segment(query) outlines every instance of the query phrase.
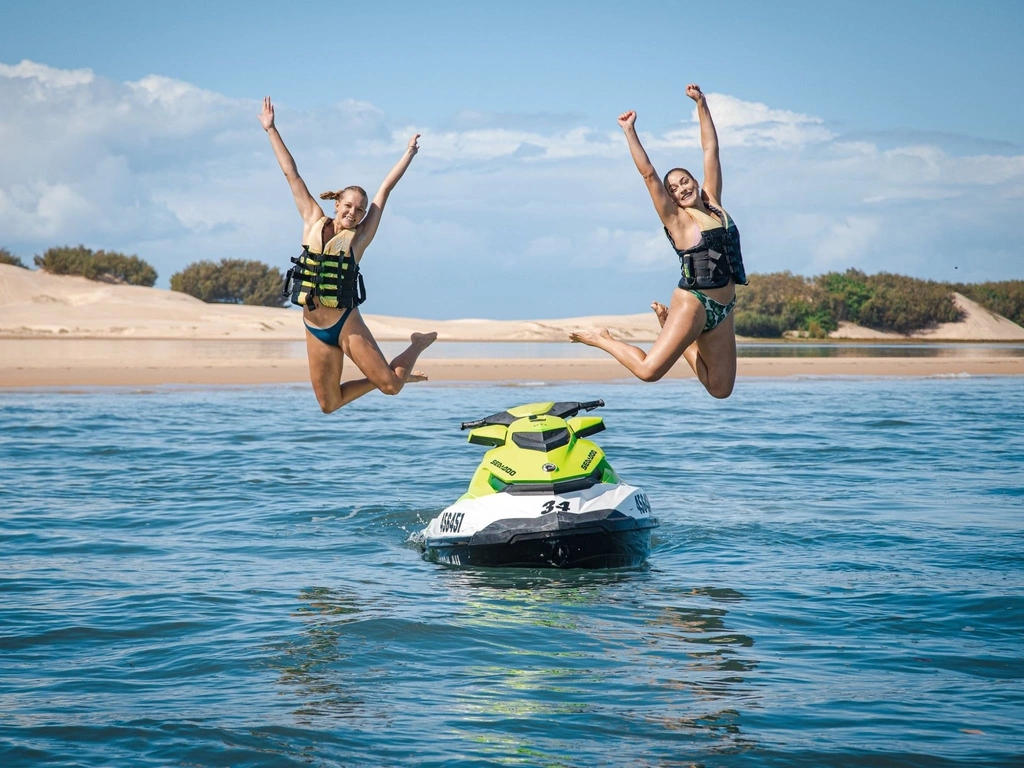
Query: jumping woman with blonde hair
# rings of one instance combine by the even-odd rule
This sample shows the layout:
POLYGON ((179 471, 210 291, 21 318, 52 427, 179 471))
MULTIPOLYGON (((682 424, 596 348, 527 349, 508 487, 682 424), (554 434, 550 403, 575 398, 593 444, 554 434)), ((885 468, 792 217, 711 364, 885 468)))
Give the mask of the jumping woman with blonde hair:
POLYGON ((697 103, 704 168, 703 191, 689 171, 677 167, 660 179, 641 144, 635 128, 636 113, 628 110, 618 118, 637 168, 645 182, 669 240, 680 259, 682 275, 668 307, 658 302, 651 303, 663 329, 648 352, 612 337, 606 329, 590 332, 580 331, 570 334, 570 340, 604 349, 642 381, 655 381, 663 377, 682 355, 709 393, 717 398, 727 398, 733 391, 737 366, 733 308, 735 304, 735 285, 747 283, 741 255, 738 229, 721 205, 722 177, 717 134, 703 93, 696 84, 689 84, 685 93, 697 103))
POLYGON ((259 119, 269 138, 277 160, 289 184, 299 213, 303 220, 302 255, 292 260, 295 265, 287 275, 293 303, 302 305, 311 382, 322 411, 330 413, 375 389, 389 395, 400 393, 406 382, 426 380, 426 376, 412 369, 419 356, 436 338, 437 333, 413 333, 409 347, 388 363, 361 316, 358 307, 366 297, 358 265, 376 232, 389 195, 410 164, 418 149, 418 133, 411 138, 403 156, 387 175, 370 203, 362 187, 350 186, 336 192, 324 192, 320 198, 334 201, 334 218, 329 218, 309 192, 275 125, 274 108, 267 96, 259 119), (354 362, 366 378, 341 383, 341 378, 346 355, 354 362))

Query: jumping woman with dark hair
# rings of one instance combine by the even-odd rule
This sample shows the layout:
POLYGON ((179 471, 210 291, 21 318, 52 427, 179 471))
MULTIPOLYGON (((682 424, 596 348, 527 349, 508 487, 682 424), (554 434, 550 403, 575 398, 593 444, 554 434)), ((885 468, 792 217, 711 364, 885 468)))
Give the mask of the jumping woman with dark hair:
POLYGON ((660 179, 641 144, 635 128, 636 112, 625 112, 618 118, 637 168, 644 179, 666 233, 681 262, 682 276, 668 306, 655 301, 652 306, 663 328, 649 352, 613 338, 607 330, 572 332, 571 340, 604 349, 642 381, 655 381, 663 377, 682 355, 709 393, 716 398, 727 398, 733 391, 737 366, 733 308, 735 304, 735 285, 747 283, 742 261, 738 231, 721 204, 722 178, 717 134, 703 93, 696 84, 689 84, 685 93, 696 102, 704 161, 703 192, 694 177, 686 169, 674 168, 660 179))
POLYGON ((406 382, 426 380, 426 376, 412 369, 418 357, 436 338, 437 333, 413 333, 409 347, 388 363, 361 316, 358 307, 365 297, 358 265, 377 230, 388 196, 407 169, 418 149, 418 133, 411 138, 402 157, 385 178, 372 201, 361 187, 349 186, 337 192, 324 192, 320 199, 334 200, 334 218, 328 218, 309 192, 275 125, 274 110, 270 97, 265 97, 260 121, 269 138, 279 164, 291 188, 297 209, 303 220, 302 255, 292 260, 296 266, 289 271, 292 301, 302 306, 311 382, 321 409, 327 414, 375 389, 389 395, 398 394, 406 382), (366 378, 341 383, 345 355, 350 357, 366 378))

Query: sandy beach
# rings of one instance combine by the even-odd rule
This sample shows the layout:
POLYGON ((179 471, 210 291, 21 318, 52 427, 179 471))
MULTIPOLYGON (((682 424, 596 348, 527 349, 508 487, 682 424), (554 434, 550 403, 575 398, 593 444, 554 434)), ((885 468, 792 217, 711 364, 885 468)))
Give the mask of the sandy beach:
MULTIPOLYGON (((67 386, 146 386, 164 384, 249 384, 308 381, 303 349, 304 332, 298 312, 289 309, 207 304, 187 295, 159 289, 105 283, 0 265, 0 387, 67 386)), ((530 356, 537 343, 565 342, 571 329, 607 327, 616 337, 640 344, 652 342, 659 330, 653 312, 639 314, 532 320, 463 319, 439 321, 365 314, 366 322, 380 342, 404 342, 413 331, 437 330, 440 342, 483 342, 502 347, 501 358, 485 351, 478 357, 452 356, 450 343, 425 352, 419 367, 435 382, 468 381, 548 382, 630 379, 628 372, 607 357, 530 356)), ((816 356, 758 356, 756 347, 738 360, 740 377, 1024 375, 1024 356, 990 354, 968 345, 984 342, 1024 343, 1024 329, 956 294, 965 319, 909 336, 885 334, 844 324, 834 337, 885 343, 928 342, 966 342, 964 349, 933 356, 816 356)), ((672 379, 694 376, 682 361, 668 374, 672 379)), ((360 376, 350 363, 346 378, 360 376)))
MULTIPOLYGON (((153 345, 154 355, 138 354, 141 345, 105 341, 94 347, 89 340, 51 340, 30 342, 0 339, 0 387, 65 386, 148 386, 164 384, 254 384, 309 381, 305 359, 270 355, 244 342, 200 342, 189 356, 162 356, 159 345, 153 345)), ((992 357, 979 354, 941 357, 740 357, 737 371, 741 377, 771 377, 1024 375, 1024 357, 992 357)), ((600 358, 431 358, 429 349, 418 365, 433 382, 475 381, 506 382, 556 382, 631 379, 628 373, 613 360, 600 358)), ((694 376, 684 362, 675 366, 667 378, 688 378, 694 376)), ((345 379, 359 377, 359 371, 350 362, 345 379)))

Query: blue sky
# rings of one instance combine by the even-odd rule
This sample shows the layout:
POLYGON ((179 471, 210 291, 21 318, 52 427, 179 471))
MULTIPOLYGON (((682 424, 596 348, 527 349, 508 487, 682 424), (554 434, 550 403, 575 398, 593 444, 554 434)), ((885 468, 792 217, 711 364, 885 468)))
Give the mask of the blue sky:
POLYGON ((631 4, 591 2, 435 3, 314 4, 300 11, 265 2, 31 2, 6 0, 0 38, 0 243, 26 259, 54 244, 75 243, 136 253, 157 266, 164 287, 172 273, 195 259, 240 255, 284 266, 299 244, 300 222, 255 115, 264 93, 275 98, 279 127, 313 193, 356 182, 373 191, 413 131, 422 132, 421 153, 391 198, 379 235, 365 256, 370 312, 427 317, 546 317, 643 311, 651 299, 667 300, 678 269, 614 119, 631 107, 656 167, 700 166, 692 104, 683 93, 687 81, 703 85, 723 137, 724 202, 741 227, 748 272, 791 271, 808 275, 850 267, 946 280, 1024 279, 1024 108, 1021 94, 1024 4, 1016 2, 638 2, 631 4))

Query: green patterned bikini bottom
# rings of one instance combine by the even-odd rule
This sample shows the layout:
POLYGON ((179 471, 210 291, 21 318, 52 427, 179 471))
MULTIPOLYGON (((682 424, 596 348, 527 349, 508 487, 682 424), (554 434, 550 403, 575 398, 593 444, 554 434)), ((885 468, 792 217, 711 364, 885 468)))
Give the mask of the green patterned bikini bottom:
POLYGON ((686 289, 699 300, 700 300, 706 311, 707 319, 703 330, 706 332, 712 330, 728 317, 735 305, 736 299, 735 295, 728 304, 723 304, 710 298, 700 291, 695 289, 686 289))

